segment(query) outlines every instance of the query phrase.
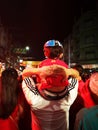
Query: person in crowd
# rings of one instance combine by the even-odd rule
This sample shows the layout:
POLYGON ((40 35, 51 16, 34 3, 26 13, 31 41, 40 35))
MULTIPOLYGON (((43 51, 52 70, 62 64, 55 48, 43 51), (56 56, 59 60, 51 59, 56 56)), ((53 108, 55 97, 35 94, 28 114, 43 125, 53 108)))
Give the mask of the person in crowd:
POLYGON ((83 79, 84 71, 84 67, 83 69, 82 65, 78 64, 77 64, 72 67, 78 71, 80 76, 79 83, 78 91, 80 92, 82 88, 83 86, 84 88, 84 77, 83 79))
POLYGON ((80 72, 79 73, 79 74, 81 77, 82 78, 84 71, 84 70, 83 66, 79 64, 76 64, 72 67, 80 72))
POLYGON ((18 75, 17 71, 13 68, 9 68, 5 69, 1 74, 0 79, 0 129, 3 130, 19 130, 18 123, 19 119, 23 112, 23 109, 21 103, 19 101, 19 88, 18 79, 18 75))
MULTIPOLYGON (((65 67, 66 68, 68 68, 68 66, 63 60, 63 47, 61 43, 57 40, 51 40, 47 41, 44 45, 43 50, 44 51, 44 55, 46 59, 41 62, 38 67, 40 68, 44 66, 49 66, 54 64, 58 64, 65 67)), ((47 85, 45 84, 43 85, 44 89, 47 85)), ((59 80, 58 78, 57 80, 59 80)), ((53 89, 52 87, 51 89, 53 89)))
POLYGON ((70 111, 70 122, 71 126, 70 124, 71 130, 72 130, 73 126, 72 124, 74 124, 76 116, 76 115, 79 111, 80 109, 85 108, 83 107, 89 108, 98 104, 98 97, 97 92, 98 82, 97 84, 98 80, 98 72, 94 73, 92 73, 90 77, 84 82, 84 86, 82 87, 80 88, 82 89, 78 89, 78 94, 76 99, 72 105, 70 111), (74 114, 73 112, 74 110, 74 114))
POLYGON ((77 64, 72 67, 72 68, 78 71, 79 72, 79 76, 78 83, 79 81, 78 85, 79 84, 78 90, 78 94, 77 97, 72 105, 71 105, 69 113, 69 130, 73 130, 75 121, 76 115, 79 110, 84 107, 83 103, 83 99, 81 98, 79 94, 81 91, 81 90, 84 86, 85 82, 84 82, 82 77, 83 77, 84 72, 84 68, 81 66, 83 65, 77 64))
POLYGON ((24 95, 21 87, 22 83, 22 79, 23 81, 22 76, 22 74, 21 76, 19 72, 18 75, 19 75, 18 78, 20 88, 20 92, 18 93, 20 93, 20 97, 19 101, 21 102, 23 110, 22 117, 21 115, 18 122, 19 128, 19 130, 31 130, 31 116, 30 105, 28 104, 26 99, 24 95))
POLYGON ((84 71, 84 72, 82 76, 83 81, 85 82, 90 78, 91 74, 91 73, 88 69, 88 72, 85 68, 84 71))
POLYGON ((76 118, 76 122, 74 128, 74 130, 98 130, 98 105, 96 105, 90 108, 83 108, 78 112, 77 117, 81 117, 80 118, 76 118))
MULTIPOLYGON (((98 105, 98 72, 94 72, 96 73, 91 74, 90 78, 87 80, 84 86, 81 91, 80 95, 83 100, 83 104, 84 108, 87 108, 88 109, 97 105, 98 105)), ((78 127, 79 123, 79 122, 81 119, 83 115, 82 110, 79 110, 82 112, 78 112, 80 113, 76 115, 75 128, 78 127)), ((84 110, 83 111, 84 113, 84 110)))
POLYGON ((69 128, 69 111, 70 107, 73 103, 77 96, 78 84, 78 82, 76 78, 78 78, 79 74, 75 69, 69 69, 63 66, 55 64, 52 65, 44 66, 40 68, 34 68, 24 69, 23 73, 22 74, 23 78, 22 87, 23 91, 28 103, 29 103, 31 107, 32 121, 32 130, 68 130, 69 128), (32 75, 36 75, 38 78, 37 82, 34 82, 32 75))
POLYGON ((63 45, 57 40, 51 40, 47 41, 44 45, 43 49, 44 53, 44 55, 46 59, 42 61, 39 65, 39 67, 50 65, 54 64, 58 64, 63 66, 67 68, 68 68, 67 62, 66 64, 63 60, 63 53, 64 55, 63 50, 64 52, 63 45))
POLYGON ((93 106, 98 104, 98 72, 91 74, 90 78, 86 81, 84 86, 81 90, 80 95, 82 98, 84 103, 84 107, 89 108, 93 106))
POLYGON ((82 82, 79 83, 81 84, 83 84, 81 83, 86 82, 87 78, 88 80, 89 78, 91 74, 91 73, 84 68, 83 67, 81 64, 77 64, 72 67, 73 68, 75 69, 78 70, 79 73, 81 78, 82 82))

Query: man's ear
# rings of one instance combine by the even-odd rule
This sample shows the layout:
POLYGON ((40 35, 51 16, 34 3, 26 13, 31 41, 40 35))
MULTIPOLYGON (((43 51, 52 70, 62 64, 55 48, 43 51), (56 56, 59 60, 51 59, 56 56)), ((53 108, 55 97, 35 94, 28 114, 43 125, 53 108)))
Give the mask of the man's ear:
POLYGON ((59 56, 59 59, 62 59, 63 58, 63 54, 62 52, 59 56))

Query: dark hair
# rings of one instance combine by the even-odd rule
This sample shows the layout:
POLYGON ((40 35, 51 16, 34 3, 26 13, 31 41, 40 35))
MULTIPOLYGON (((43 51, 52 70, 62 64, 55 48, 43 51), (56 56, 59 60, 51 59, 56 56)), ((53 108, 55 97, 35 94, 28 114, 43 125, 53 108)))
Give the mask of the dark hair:
POLYGON ((75 64, 73 68, 77 70, 78 71, 80 76, 82 76, 83 72, 84 72, 84 68, 81 66, 83 65, 77 64, 76 65, 75 64))
POLYGON ((54 59, 55 58, 59 58, 60 54, 64 53, 63 52, 63 48, 60 46, 55 46, 51 47, 46 47, 50 49, 50 56, 48 58, 54 59))
POLYGON ((1 86, 0 85, 1 89, 1 93, 0 97, 1 95, 0 99, 1 97, 0 108, 0 117, 6 119, 4 118, 10 117, 8 116, 12 113, 16 106, 18 102, 18 96, 19 88, 18 79, 18 75, 17 71, 13 68, 9 68, 5 69, 2 73, 0 82, 1 86))

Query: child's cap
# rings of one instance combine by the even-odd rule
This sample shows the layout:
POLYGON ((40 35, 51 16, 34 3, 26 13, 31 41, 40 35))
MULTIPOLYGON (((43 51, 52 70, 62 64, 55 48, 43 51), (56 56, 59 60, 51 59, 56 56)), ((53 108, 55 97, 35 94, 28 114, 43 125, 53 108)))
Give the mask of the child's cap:
POLYGON ((57 40, 51 40, 47 41, 44 45, 44 47, 51 47, 58 46, 63 47, 61 43, 57 40))

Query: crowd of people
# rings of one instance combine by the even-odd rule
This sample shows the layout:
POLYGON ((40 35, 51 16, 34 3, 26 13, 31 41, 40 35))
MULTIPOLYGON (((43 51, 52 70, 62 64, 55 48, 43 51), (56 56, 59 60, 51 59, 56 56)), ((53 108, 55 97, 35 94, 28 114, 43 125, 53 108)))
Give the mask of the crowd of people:
POLYGON ((86 77, 85 78, 84 71, 82 65, 78 64, 70 68, 68 66, 63 60, 63 45, 57 40, 48 40, 44 45, 43 49, 45 58, 38 66, 38 68, 25 68, 20 76, 16 69, 10 67, 3 70, 0 76, 0 129, 3 130, 59 130, 98 130, 97 126, 98 120, 97 116, 98 110, 98 72, 93 73, 86 77))

